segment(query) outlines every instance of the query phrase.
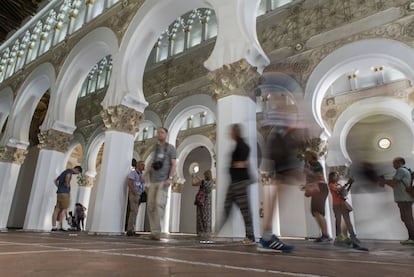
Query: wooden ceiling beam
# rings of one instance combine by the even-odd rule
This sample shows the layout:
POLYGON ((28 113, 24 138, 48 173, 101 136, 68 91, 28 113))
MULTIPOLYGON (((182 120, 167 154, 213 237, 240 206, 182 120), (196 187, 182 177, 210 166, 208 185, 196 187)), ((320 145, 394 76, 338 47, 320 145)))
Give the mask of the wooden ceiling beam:
POLYGON ((35 14, 38 8, 38 1, 22 0, 0 0, 0 45, 4 41, 9 33, 14 30, 19 28, 21 24, 26 18, 35 14))

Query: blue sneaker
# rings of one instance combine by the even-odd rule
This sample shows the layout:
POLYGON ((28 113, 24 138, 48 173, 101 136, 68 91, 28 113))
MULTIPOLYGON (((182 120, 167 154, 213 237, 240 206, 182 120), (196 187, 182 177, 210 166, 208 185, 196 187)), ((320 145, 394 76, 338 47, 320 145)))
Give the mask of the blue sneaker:
POLYGON ((278 239, 276 235, 273 235, 271 239, 272 240, 267 241, 262 238, 260 239, 258 243, 257 250, 260 252, 272 252, 285 253, 289 253, 293 251, 295 247, 285 244, 285 243, 278 239))

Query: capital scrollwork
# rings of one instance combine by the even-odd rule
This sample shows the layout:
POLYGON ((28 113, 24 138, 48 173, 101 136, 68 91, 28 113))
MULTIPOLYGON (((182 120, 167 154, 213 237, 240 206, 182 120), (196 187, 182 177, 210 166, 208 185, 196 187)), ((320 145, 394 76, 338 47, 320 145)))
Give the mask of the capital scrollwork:
POLYGON ((172 192, 178 193, 182 193, 184 189, 184 184, 180 183, 174 183, 171 188, 172 190, 172 192))
POLYGON ((63 132, 52 129, 45 131, 41 131, 38 135, 39 141, 39 145, 37 146, 41 149, 44 149, 56 151, 66 153, 69 148, 71 142, 73 138, 73 136, 74 135, 63 132))
POLYGON ((259 81, 260 74, 257 72, 256 68, 247 63, 246 60, 243 59, 239 61, 231 64, 224 65, 222 68, 208 74, 208 78, 211 80, 212 84, 213 97, 216 99, 221 98, 232 95, 241 95, 245 96, 254 97, 254 88, 258 85, 259 81))
POLYGON ((328 145, 327 141, 320 138, 309 138, 300 150, 298 154, 298 159, 303 159, 304 157, 304 153, 307 151, 312 151, 318 154, 318 157, 325 157, 327 153, 327 149, 328 145))
POLYGON ((350 176, 350 169, 349 167, 345 165, 340 165, 342 166, 336 166, 328 167, 328 172, 337 172, 340 177, 340 178, 344 179, 348 179, 350 176))
POLYGON ((7 147, 0 147, 0 162, 11 163, 22 165, 24 161, 28 151, 25 149, 20 149, 20 148, 5 146, 7 147))
POLYGON ((105 126, 107 130, 114 130, 122 132, 131 134, 135 134, 138 130, 139 121, 140 121, 142 117, 142 113, 139 112, 132 108, 122 105, 113 106, 101 112, 101 116, 103 120, 105 126))
POLYGON ((85 175, 82 180, 81 186, 86 187, 93 187, 95 183, 96 179, 96 177, 88 176, 90 175, 85 175))

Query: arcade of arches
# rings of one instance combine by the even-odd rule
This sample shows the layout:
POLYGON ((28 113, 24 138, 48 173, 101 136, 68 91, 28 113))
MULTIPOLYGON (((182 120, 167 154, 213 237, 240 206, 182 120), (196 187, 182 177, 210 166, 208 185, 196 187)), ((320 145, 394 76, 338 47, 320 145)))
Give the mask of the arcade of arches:
MULTIPOLYGON (((191 186, 190 165, 197 162, 201 171, 211 168, 216 182, 213 192, 213 221, 220 216, 229 179, 226 168, 232 146, 227 127, 234 122, 242 124, 251 149, 250 166, 257 182, 249 186, 256 236, 260 235, 260 208, 268 213, 268 194, 277 189, 277 201, 273 231, 281 236, 302 237, 319 236, 319 231, 309 211, 309 199, 305 198, 299 184, 274 187, 269 185, 269 175, 264 158, 268 139, 280 122, 280 114, 299 115, 309 122, 326 171, 337 169, 344 180, 351 175, 356 179, 351 195, 354 225, 360 238, 387 239, 403 239, 406 235, 390 189, 373 186, 359 168, 366 162, 375 164, 380 173, 392 176, 391 160, 396 156, 404 156, 413 167, 414 135, 413 115, 414 99, 414 12, 405 1, 300 0, 286 1, 262 0, 132 0, 126 1, 107 0, 103 1, 50 1, 39 13, 43 26, 33 18, 0 46, 0 229, 49 230, 55 198, 54 178, 65 168, 80 164, 84 169, 84 175, 72 181, 71 202, 80 202, 88 208, 86 229, 90 232, 120 234, 124 231, 127 197, 126 177, 133 157, 149 164, 156 140, 156 127, 169 128, 168 141, 177 148, 177 167, 162 226, 164 232, 195 233, 196 225, 194 198, 197 189, 191 186)), ((243 237, 244 231, 241 215, 235 209, 221 236, 243 237)), ((145 204, 141 204, 136 230, 145 231, 145 204)), ((329 199, 325 209, 331 232, 333 223, 329 199)))

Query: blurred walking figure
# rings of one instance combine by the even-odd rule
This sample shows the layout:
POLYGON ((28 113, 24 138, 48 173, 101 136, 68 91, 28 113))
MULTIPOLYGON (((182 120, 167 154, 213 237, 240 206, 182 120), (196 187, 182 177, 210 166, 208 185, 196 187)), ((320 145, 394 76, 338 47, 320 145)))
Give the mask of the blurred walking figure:
MULTIPOLYGON (((271 137, 267 146, 266 157, 269 162, 269 171, 272 172, 271 177, 271 184, 276 186, 281 185, 300 185, 303 181, 303 162, 299 158, 299 152, 305 145, 307 134, 307 130, 303 128, 296 128, 292 122, 292 125, 286 124, 281 124, 271 137)), ((258 244, 257 250, 261 252, 279 252, 288 253, 294 250, 294 247, 283 242, 273 233, 272 228, 273 213, 275 209, 277 194, 271 196, 271 201, 270 205, 263 215, 263 234, 258 244)))
POLYGON ((329 191, 324 179, 323 168, 318 159, 317 153, 313 151, 307 150, 304 156, 305 163, 304 170, 306 178, 306 186, 311 184, 315 184, 316 190, 310 195, 311 199, 311 211, 312 215, 315 219, 320 228, 322 235, 318 238, 314 242, 327 242, 332 241, 328 234, 326 221, 325 216, 325 206, 329 191))
POLYGON ((351 240, 359 244, 359 241, 356 236, 353 226, 350 219, 350 215, 349 215, 352 210, 352 208, 346 200, 346 197, 344 191, 348 189, 354 180, 350 179, 343 187, 338 183, 339 179, 339 176, 337 172, 330 172, 328 179, 328 184, 331 194, 333 202, 333 209, 335 217, 335 222, 336 234, 335 243, 348 243, 349 238, 347 233, 342 233, 341 226, 341 221, 343 216, 346 225, 347 231, 350 235, 351 240))
POLYGON ((203 201, 196 201, 197 213, 197 233, 200 237, 205 238, 209 238, 211 234, 211 199, 212 201, 211 194, 213 186, 211 169, 204 172, 204 179, 200 179, 196 174, 193 174, 193 178, 192 182, 193 186, 199 186, 199 192, 201 191, 203 195, 203 201))
POLYGON ((231 179, 231 183, 228 188, 224 205, 224 217, 219 226, 222 227, 229 217, 234 202, 237 205, 241 212, 244 220, 246 237, 242 242, 244 244, 255 244, 255 239, 248 193, 248 189, 251 182, 248 170, 248 161, 250 152, 250 148, 242 137, 242 132, 240 124, 232 124, 230 127, 230 137, 237 143, 232 153, 229 169, 231 179))
POLYGON ((414 244, 414 222, 412 208, 414 198, 407 193, 406 188, 411 186, 411 175, 409 171, 405 166, 405 159, 401 157, 396 157, 393 161, 393 166, 396 170, 395 174, 392 179, 386 179, 382 177, 380 181, 380 185, 389 185, 393 190, 394 195, 394 199, 397 204, 400 211, 400 216, 402 221, 405 225, 407 229, 408 233, 408 239, 400 242, 403 244, 414 244))

